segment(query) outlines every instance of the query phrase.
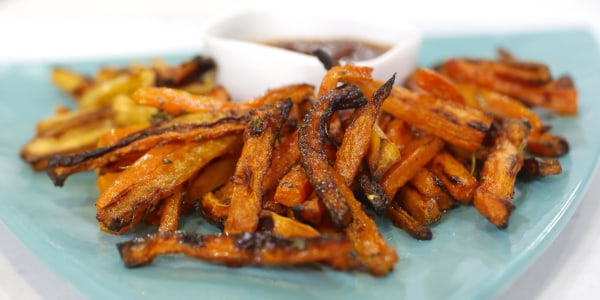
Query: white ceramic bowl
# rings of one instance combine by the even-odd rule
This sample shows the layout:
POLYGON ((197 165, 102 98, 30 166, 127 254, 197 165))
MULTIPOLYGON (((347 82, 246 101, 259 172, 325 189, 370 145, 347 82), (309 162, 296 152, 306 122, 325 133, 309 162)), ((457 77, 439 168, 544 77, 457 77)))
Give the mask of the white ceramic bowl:
POLYGON ((301 40, 312 39, 325 40, 336 39, 365 41, 376 44, 392 46, 389 50, 376 58, 353 63, 373 67, 373 75, 375 79, 387 80, 396 72, 396 83, 402 82, 415 66, 421 39, 421 33, 416 27, 397 18, 379 18, 375 14, 372 18, 365 14, 357 15, 332 11, 302 13, 294 9, 276 8, 266 9, 255 8, 251 9, 238 9, 212 19, 205 28, 204 39, 204 54, 215 59, 217 66, 217 81, 228 89, 234 101, 240 101, 261 95, 268 89, 296 83, 309 83, 318 88, 322 78, 326 71, 322 63, 314 56, 266 45, 258 42, 278 40, 301 40))

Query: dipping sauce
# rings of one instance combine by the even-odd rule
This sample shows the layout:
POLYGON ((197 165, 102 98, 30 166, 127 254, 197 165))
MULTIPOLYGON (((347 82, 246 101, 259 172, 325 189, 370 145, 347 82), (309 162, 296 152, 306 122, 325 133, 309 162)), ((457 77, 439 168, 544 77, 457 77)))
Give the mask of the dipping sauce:
POLYGON ((363 41, 347 40, 302 40, 288 41, 283 40, 279 41, 273 41, 263 42, 264 44, 310 55, 315 55, 313 54, 318 48, 325 52, 335 61, 343 62, 362 61, 374 58, 382 54, 391 48, 390 46, 382 45, 363 41))

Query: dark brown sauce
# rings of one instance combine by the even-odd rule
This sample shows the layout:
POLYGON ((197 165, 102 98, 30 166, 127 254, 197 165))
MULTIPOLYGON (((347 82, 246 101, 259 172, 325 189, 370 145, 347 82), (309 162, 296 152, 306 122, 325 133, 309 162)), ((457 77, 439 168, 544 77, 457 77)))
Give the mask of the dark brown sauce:
POLYGON ((313 55, 316 50, 320 49, 325 52, 335 61, 345 62, 352 61, 362 61, 374 58, 382 54, 391 48, 388 46, 363 41, 349 40, 294 40, 290 41, 286 40, 278 40, 276 41, 272 41, 264 42, 264 44, 306 54, 313 55))

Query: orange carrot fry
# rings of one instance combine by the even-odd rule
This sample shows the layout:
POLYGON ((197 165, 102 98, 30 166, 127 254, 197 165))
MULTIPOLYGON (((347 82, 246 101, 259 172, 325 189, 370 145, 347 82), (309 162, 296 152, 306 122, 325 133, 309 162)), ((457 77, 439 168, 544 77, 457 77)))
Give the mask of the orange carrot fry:
POLYGON ((390 199, 393 199, 397 191, 403 186, 442 149, 444 143, 439 139, 431 135, 425 135, 416 138, 412 141, 402 150, 401 155, 402 159, 388 170, 388 171, 383 177, 381 183, 384 190, 390 199))
POLYGON ((563 137, 555 135, 550 132, 545 132, 543 133, 531 133, 528 138, 527 145, 527 150, 531 153, 535 155, 543 156, 548 157, 559 157, 564 155, 569 152, 570 147, 568 141, 563 137))
POLYGON ((424 130, 433 134, 447 142, 468 150, 475 150, 479 148, 489 129, 493 120, 490 116, 477 109, 469 107, 456 103, 442 100, 426 95, 419 96, 416 100, 405 98, 400 98, 396 88, 392 90, 392 96, 383 103, 383 110, 388 113, 404 121, 417 128, 424 130))
POLYGON ((445 211, 450 209, 456 206, 456 204, 450 195, 446 190, 441 180, 432 172, 426 168, 421 168, 410 181, 410 185, 412 186, 420 193, 424 196, 435 200, 440 210, 445 211))
POLYGON ((313 189, 306 175, 300 166, 296 166, 291 169, 284 177, 282 177, 276 190, 273 199, 277 202, 287 207, 292 207, 303 202, 313 189))
POLYGON ((499 134, 495 141, 492 152, 485 161, 481 173, 480 185, 476 188, 474 195, 474 204, 479 213, 485 217, 494 225, 499 228, 505 228, 508 224, 509 217, 515 207, 512 202, 512 198, 514 193, 514 184, 519 171, 523 163, 523 152, 520 153, 518 147, 512 144, 505 134, 499 134))
POLYGON ((345 131, 342 142, 336 154, 334 169, 345 179, 346 185, 350 186, 354 179, 364 158, 367 154, 371 140, 364 137, 370 137, 371 133, 379 115, 380 109, 383 102, 388 96, 395 81, 395 76, 392 76, 381 88, 376 91, 372 98, 367 104, 356 109, 351 117, 352 121, 348 126, 345 131))
POLYGON ((178 115, 188 113, 203 112, 220 111, 232 108, 232 103, 222 101, 221 99, 207 96, 192 94, 181 90, 163 87, 143 87, 134 92, 131 97, 134 102, 141 105, 148 105, 165 111, 174 115, 178 115))
POLYGON ((441 212, 435 200, 434 199, 425 197, 410 185, 404 185, 399 191, 395 200, 412 216, 421 223, 425 225, 430 225, 440 220, 441 216, 441 212))
POLYGON ((290 168, 298 163, 300 159, 300 151, 298 145, 298 130, 289 135, 278 147, 273 150, 273 159, 269 169, 265 175, 263 186, 266 192, 273 189, 281 178, 290 170, 290 168))
POLYGON ((321 233, 311 226, 290 218, 282 216, 273 212, 264 210, 261 214, 260 222, 262 231, 268 231, 279 236, 286 238, 309 237, 315 237, 321 233))
POLYGON ((542 70, 545 66, 515 62, 502 62, 486 60, 448 59, 442 65, 441 72, 456 81, 474 84, 495 90, 521 100, 531 105, 541 107, 565 114, 577 114, 578 93, 570 77, 563 77, 553 80, 548 74, 547 70, 542 70))
POLYGON ((224 199, 221 199, 217 196, 211 192, 207 192, 200 200, 200 212, 205 219, 211 223, 220 227, 222 227, 229 213, 229 203, 225 203, 224 199))
POLYGON ((158 232, 162 232, 173 231, 177 230, 179 225, 179 218, 181 213, 182 193, 182 187, 183 186, 179 185, 172 190, 172 194, 165 199, 163 201, 161 208, 161 217, 158 232))
POLYGON ((478 184, 477 180, 464 165, 449 153, 445 151, 441 151, 433 158, 430 164, 430 169, 440 180, 446 189, 452 196, 456 200, 466 204, 471 203, 474 191, 478 184))
POLYGON ((263 179, 269 167, 272 156, 274 143, 280 129, 287 116, 292 105, 292 101, 284 101, 275 106, 271 106, 255 111, 244 132, 244 145, 236 167, 233 181, 234 185, 229 213, 224 228, 225 233, 253 232, 257 229, 264 191, 263 186, 263 179))
POLYGON ((292 209, 294 217, 302 222, 317 226, 320 225, 323 219, 326 209, 322 203, 316 195, 311 195, 303 202, 295 205, 292 209))
POLYGON ((183 206, 183 211, 186 212, 192 209, 193 205, 199 201, 206 193, 210 192, 226 183, 234 173, 235 167, 237 160, 237 153, 233 155, 226 155, 217 159, 201 170, 199 174, 190 180, 187 186, 183 206))
POLYGON ((402 148, 408 144, 413 137, 413 135, 410 128, 406 122, 400 119, 394 119, 388 123, 385 129, 385 136, 399 148, 402 148))
POLYGON ((118 180, 101 194, 96 203, 97 213, 97 218, 111 233, 122 233, 139 222, 147 209, 156 206, 157 202, 169 195, 173 187, 186 181, 201 168, 213 159, 226 153, 240 142, 238 136, 227 136, 217 139, 203 141, 199 143, 189 143, 184 145, 168 144, 154 148, 139 159, 132 165, 120 173, 118 180))
POLYGON ((417 86, 428 93, 436 97, 462 104, 466 104, 465 100, 459 89, 449 79, 437 72, 426 68, 418 68, 413 75, 417 86))

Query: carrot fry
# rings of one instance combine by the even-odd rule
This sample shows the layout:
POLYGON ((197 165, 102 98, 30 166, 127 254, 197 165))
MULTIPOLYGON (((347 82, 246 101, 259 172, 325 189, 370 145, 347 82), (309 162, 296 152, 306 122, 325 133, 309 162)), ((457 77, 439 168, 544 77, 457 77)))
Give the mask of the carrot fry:
POLYGON ((288 115, 292 102, 288 100, 273 106, 268 106, 263 109, 254 112, 244 132, 244 145, 235 170, 231 203, 229 213, 223 231, 228 234, 246 232, 254 232, 258 226, 259 216, 262 205, 262 200, 264 192, 263 185, 263 179, 270 165, 275 140, 281 127, 288 115))
POLYGON ((132 165, 121 173, 118 180, 101 194, 96 203, 97 213, 97 218, 109 232, 120 234, 139 222, 147 209, 156 205, 158 201, 169 195, 173 187, 179 185, 188 179, 201 168, 213 159, 226 153, 240 142, 238 136, 227 136, 213 140, 208 140, 198 143, 189 143, 184 145, 168 144, 154 148, 139 159, 132 165))
POLYGON ((415 188, 418 192, 424 196, 435 200, 440 211, 445 211, 453 208, 457 205, 455 202, 447 191, 442 181, 432 172, 426 168, 421 168, 410 181, 410 185, 415 188))
POLYGON ((482 142, 491 126, 493 119, 489 116, 479 110, 456 103, 442 100, 426 95, 419 96, 416 100, 407 98, 403 98, 399 95, 398 88, 392 89, 392 96, 385 101, 382 108, 384 111, 400 119, 415 127, 426 131, 437 136, 447 142, 458 146, 468 150, 475 150, 479 148, 482 142))
POLYGON ((413 136, 411 130, 406 122, 400 119, 394 119, 388 123, 385 129, 385 136, 399 148, 401 149, 412 140, 413 136))
POLYGON ((298 145, 298 131, 295 131, 281 143, 278 147, 273 150, 273 159, 269 169, 265 175, 263 187, 266 191, 273 189, 281 178, 295 165, 299 163, 300 159, 300 151, 298 145))
POLYGON ((67 177, 75 173, 84 171, 99 167, 111 162, 116 161, 133 152, 145 151, 161 143, 177 141, 189 141, 214 138, 230 134, 239 134, 244 130, 245 118, 225 118, 211 123, 176 124, 171 126, 157 126, 148 128, 138 131, 126 136, 115 144, 69 155, 56 155, 50 158, 47 171, 54 184, 58 186, 62 186, 67 177))
POLYGON ((193 205, 199 201, 203 196, 226 183, 230 178, 233 175, 237 161, 237 155, 226 155, 215 160, 201 170, 199 174, 190 180, 187 186, 182 210, 186 212, 192 209, 193 205))
POLYGON ((477 180, 464 165, 453 156, 446 151, 441 151, 433 158, 430 164, 430 169, 443 184, 445 188, 455 200, 468 204, 472 203, 473 193, 478 184, 477 180))
POLYGON ((155 107, 174 115, 187 114, 185 113, 207 112, 227 110, 233 108, 231 103, 222 101, 222 99, 203 95, 195 95, 185 91, 166 87, 145 87, 137 89, 130 98, 137 104, 155 107))
POLYGON ((220 227, 223 227, 225 221, 228 215, 229 211, 229 204, 224 201, 211 192, 207 192, 200 200, 200 211, 202 215, 205 219, 211 223, 220 227))
POLYGON ((286 175, 282 177, 276 190, 275 191, 273 199, 277 202, 287 207, 292 207, 303 202, 312 191, 312 187, 306 175, 299 165, 291 169, 286 175))
MULTIPOLYGON (((372 78, 372 68, 370 67, 351 65, 345 65, 341 66, 336 66, 330 69, 325 75, 322 80, 318 91, 317 98, 319 99, 321 98, 338 86, 338 82, 349 83, 353 83, 360 82, 365 80, 370 82, 372 78)), ((365 94, 366 97, 370 97, 370 94, 365 94)))
POLYGON ((444 76, 437 72, 426 68, 418 68, 413 75, 417 86, 428 93, 438 98, 447 100, 462 104, 467 104, 459 89, 455 86, 456 85, 444 76))
POLYGON ((246 99, 248 100, 236 104, 236 110, 249 110, 258 108, 266 104, 273 104, 289 99, 295 104, 299 104, 305 101, 313 101, 315 92, 313 86, 308 84, 292 84, 277 88, 271 89, 265 92, 265 94, 259 97, 252 99, 246 99))
POLYGON ((273 212, 263 210, 261 213, 260 225, 261 231, 269 231, 276 235, 286 238, 295 238, 302 237, 306 238, 319 236, 321 234, 317 230, 309 225, 300 222, 291 218, 285 217, 273 212))
POLYGON ((555 159, 544 159, 537 157, 530 157, 524 159, 523 167, 521 169, 518 176, 522 179, 529 180, 540 177, 544 177, 552 175, 556 175, 562 173, 562 167, 559 160, 555 159))
POLYGON ((430 225, 439 221, 441 217, 441 212, 435 200, 434 199, 425 197, 410 185, 404 185, 399 191, 395 199, 399 204, 403 208, 412 216, 421 223, 425 225, 430 225))
POLYGON ((417 137, 412 141, 402 150, 401 155, 402 159, 397 163, 391 167, 381 180, 381 184, 385 192, 391 200, 393 199, 397 191, 403 186, 423 167, 442 149, 444 143, 439 139, 431 135, 422 135, 424 136, 417 137))
POLYGON ((514 208, 512 201, 515 180, 523 162, 522 154, 520 155, 517 148, 508 139, 505 135, 501 134, 496 139, 494 145, 494 149, 484 163, 481 173, 480 184, 476 189, 474 195, 474 205, 481 215, 485 216, 491 223, 499 228, 505 228, 508 224, 508 220, 511 213, 514 208))
POLYGON ((567 77, 563 77, 553 80, 545 69, 545 66, 529 64, 500 62, 486 60, 448 59, 442 64, 441 72, 456 81, 472 83, 484 87, 492 89, 523 101, 531 105, 541 107, 565 114, 577 114, 578 94, 571 79, 567 77))
POLYGON ((389 198, 381 186, 378 181, 369 175, 367 170, 363 170, 363 171, 359 173, 357 181, 361 191, 366 199, 371 205, 376 213, 379 215, 384 216, 387 210, 390 203, 389 198))
POLYGON ((421 240, 432 240, 432 233, 430 229, 418 221, 396 203, 392 202, 388 208, 387 215, 395 226, 404 230, 410 235, 416 239, 421 240))
POLYGON ((346 129, 343 138, 342 143, 336 153, 336 158, 334 168, 344 179, 347 186, 351 185, 358 171, 363 159, 367 154, 371 140, 364 137, 369 137, 378 118, 381 106, 383 102, 389 95, 395 80, 395 76, 392 76, 381 88, 376 91, 372 98, 367 104, 356 109, 351 118, 351 122, 346 129))
POLYGON ((523 118, 528 120, 532 127, 532 132, 542 132, 546 127, 540 117, 532 110, 519 101, 513 98, 503 94, 486 89, 480 88, 478 92, 484 102, 484 109, 496 115, 499 115, 505 118, 512 118, 516 119, 523 118))
POLYGON ((179 224, 179 218, 181 213, 182 195, 182 186, 180 185, 173 188, 171 195, 164 199, 161 208, 161 217, 158 232, 177 231, 179 224))
POLYGON ((117 245, 123 263, 128 267, 139 267, 151 264, 155 257, 160 255, 181 253, 194 258, 211 262, 218 262, 233 267, 245 265, 295 265, 311 263, 321 263, 340 270, 350 270, 360 266, 351 256, 352 246, 345 238, 338 236, 320 236, 308 238, 295 238, 287 239, 268 233, 257 233, 202 235, 176 231, 150 235, 142 239, 135 239, 117 245))
POLYGON ((527 143, 527 151, 535 155, 543 156, 548 157, 554 157, 554 158, 562 156, 569 152, 570 147, 568 141, 563 137, 554 135, 548 131, 543 133, 533 133, 529 135, 527 143))
POLYGON ((308 196, 304 202, 294 205, 292 209, 294 217, 299 220, 305 223, 313 225, 321 225, 326 209, 320 200, 317 196, 308 196))
POLYGON ((312 110, 306 115, 299 132, 299 144, 301 156, 300 162, 314 189, 319 197, 323 202, 333 223, 336 228, 344 228, 352 221, 352 215, 346 199, 340 191, 341 186, 346 186, 345 179, 340 176, 335 176, 335 171, 329 164, 323 145, 326 138, 325 130, 327 121, 334 111, 340 109, 357 107, 365 104, 366 100, 360 90, 355 85, 345 85, 334 89, 323 97, 314 105, 312 110))

